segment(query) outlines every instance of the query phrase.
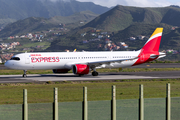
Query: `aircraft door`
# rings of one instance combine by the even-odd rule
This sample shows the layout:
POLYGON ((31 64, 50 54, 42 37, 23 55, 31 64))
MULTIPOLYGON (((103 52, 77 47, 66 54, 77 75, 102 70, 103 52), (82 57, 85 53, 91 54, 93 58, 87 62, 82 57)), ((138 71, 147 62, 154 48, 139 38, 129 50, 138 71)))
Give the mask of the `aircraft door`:
POLYGON ((29 54, 25 54, 25 64, 30 64, 30 58, 31 58, 29 54))

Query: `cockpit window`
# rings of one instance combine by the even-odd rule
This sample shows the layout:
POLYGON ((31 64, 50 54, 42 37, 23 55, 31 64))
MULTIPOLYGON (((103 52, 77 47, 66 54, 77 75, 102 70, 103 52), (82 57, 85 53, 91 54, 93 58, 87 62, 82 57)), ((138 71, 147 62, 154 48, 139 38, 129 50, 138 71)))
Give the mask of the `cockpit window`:
POLYGON ((9 60, 15 60, 19 61, 21 59, 18 57, 13 57, 9 60))

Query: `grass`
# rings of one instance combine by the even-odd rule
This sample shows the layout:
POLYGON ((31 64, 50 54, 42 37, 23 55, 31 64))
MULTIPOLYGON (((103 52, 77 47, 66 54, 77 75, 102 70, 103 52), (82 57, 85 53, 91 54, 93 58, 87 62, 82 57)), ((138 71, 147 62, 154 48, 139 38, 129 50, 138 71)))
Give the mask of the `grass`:
POLYGON ((48 48, 46 47, 50 46, 50 42, 45 41, 41 42, 31 42, 28 40, 29 43, 26 43, 21 46, 18 46, 16 47, 21 49, 24 48, 29 48, 39 46, 45 46, 41 48, 48 48))
MULTIPOLYGON (((83 87, 87 85, 88 91, 88 100, 90 101, 109 100, 111 99, 111 87, 112 85, 116 85, 117 91, 117 99, 138 99, 139 93, 139 84, 143 84, 144 86, 144 94, 145 98, 165 98, 166 94, 166 83, 171 83, 171 96, 174 97, 180 97, 180 78, 178 79, 161 79, 139 80, 125 80, 103 81, 89 81, 73 82, 69 81, 57 82, 53 82, 49 81, 45 83, 19 83, 15 84, 3 83, 0 84, 0 104, 22 104, 23 100, 23 89, 27 89, 28 91, 28 103, 46 103, 53 102, 53 88, 57 87, 58 88, 59 98, 58 97, 59 102, 63 102, 82 101, 83 99, 83 87)), ((169 71, 176 70, 174 71, 180 70, 180 68, 126 68, 121 72, 138 72, 143 71, 147 72, 152 71, 169 71)), ((23 74, 23 70, 0 70, 0 74, 8 75, 11 74, 23 74)), ((29 69, 28 74, 51 74, 53 70, 30 70, 29 69)), ((98 69, 98 72, 119 72, 119 70, 117 69, 98 69)))
POLYGON ((33 83, 4 84, 0 83, 0 104, 22 104, 23 100, 23 89, 27 89, 28 93, 28 103, 46 103, 53 102, 53 91, 56 86, 58 89, 58 98, 59 102, 63 102, 82 101, 83 99, 83 87, 86 86, 88 90, 88 101, 110 100, 111 100, 111 89, 112 85, 116 85, 116 91, 117 99, 138 99, 139 93, 139 84, 143 84, 144 86, 144 97, 147 98, 165 98, 166 96, 166 83, 171 83, 171 96, 174 97, 180 97, 180 79, 155 79, 151 80, 126 80, 104 81, 94 81, 90 82, 86 81, 82 82, 49 82, 41 84, 33 83))
MULTIPOLYGON (((0 75, 22 75, 24 73, 23 70, 0 70, 0 75)), ((52 74, 53 73, 52 70, 29 70, 28 69, 27 74, 52 74)))

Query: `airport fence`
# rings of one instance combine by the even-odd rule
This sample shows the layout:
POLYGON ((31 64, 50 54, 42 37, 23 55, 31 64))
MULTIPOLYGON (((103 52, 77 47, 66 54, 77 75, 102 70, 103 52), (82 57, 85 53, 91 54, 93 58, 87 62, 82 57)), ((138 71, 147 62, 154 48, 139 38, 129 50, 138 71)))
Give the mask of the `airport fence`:
POLYGON ((54 90, 54 103, 27 103, 27 91, 28 90, 24 89, 24 100, 23 105, 19 104, 11 105, 0 105, 0 120, 37 120, 93 120, 145 120, 180 120, 180 98, 174 98, 170 97, 170 84, 167 84, 166 93, 166 98, 143 98, 143 85, 140 85, 139 90, 139 99, 132 99, 116 100, 116 86, 112 86, 112 99, 105 101, 87 101, 88 92, 87 87, 84 87, 83 92, 83 102, 58 102, 58 91, 56 87, 54 90))

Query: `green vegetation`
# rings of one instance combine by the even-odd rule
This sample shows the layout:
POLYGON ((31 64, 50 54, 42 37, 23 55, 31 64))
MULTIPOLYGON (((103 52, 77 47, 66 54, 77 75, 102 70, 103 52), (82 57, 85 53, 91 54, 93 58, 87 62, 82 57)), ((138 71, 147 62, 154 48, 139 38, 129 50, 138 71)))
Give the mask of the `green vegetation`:
MULTIPOLYGON (((83 11, 83 12, 72 14, 74 15, 63 17, 64 16, 59 16, 53 17, 49 19, 37 17, 32 17, 24 19, 25 20, 20 20, 11 24, 9 24, 1 31, 0 32, 0 37, 6 37, 19 35, 24 34, 40 31, 48 31, 48 30, 53 28, 57 28, 61 27, 58 25, 62 23, 65 24, 70 24, 75 23, 78 25, 72 25, 76 27, 80 24, 79 21, 84 21, 88 22, 92 20, 93 19, 98 16, 98 15, 89 11, 83 11)), ((70 27, 71 25, 67 25, 66 27, 70 27)), ((81 26, 83 25, 85 24, 81 24, 81 26)))
MULTIPOLYGON (((179 14, 180 10, 179 8, 170 7, 156 8, 146 8, 123 6, 120 5, 115 7, 109 11, 101 15, 92 21, 85 25, 85 27, 92 27, 109 31, 113 31, 113 32, 121 30, 123 30, 131 25, 135 23, 156 24, 163 23, 174 26, 179 26, 179 16, 176 15, 179 14), (170 19, 169 15, 174 16, 172 17, 176 19, 170 19)), ((136 30, 138 30, 137 28, 136 30)))
POLYGON ((139 84, 143 84, 144 86, 144 97, 147 98, 165 98, 166 96, 166 83, 171 83, 171 96, 174 97, 180 97, 180 79, 154 79, 150 80, 126 80, 104 81, 99 81, 69 82, 63 81, 65 82, 49 82, 41 84, 31 83, 6 84, 2 83, 0 85, 0 100, 1 98, 0 104, 22 104, 23 100, 23 89, 27 89, 28 91, 28 103, 46 103, 53 102, 53 88, 56 87, 58 88, 58 92, 59 94, 58 98, 59 102, 80 101, 82 101, 83 97, 83 87, 87 85, 88 91, 88 101, 109 100, 111 100, 111 87, 112 85, 116 85, 117 93, 116 92, 117 98, 118 99, 138 99, 139 93, 139 84))
MULTIPOLYGON (((40 18, 32 17, 22 20, 16 22, 8 25, 0 32, 0 37, 5 37, 12 35, 19 35, 31 32, 39 32, 46 31, 46 32, 50 29, 59 30, 61 23, 66 24, 65 28, 69 29, 63 31, 62 35, 58 36, 52 36, 52 32, 48 38, 53 38, 45 48, 39 49, 34 49, 34 51, 63 51, 67 49, 72 51, 72 50, 76 49, 79 51, 83 50, 87 51, 91 51, 104 50, 105 38, 99 41, 95 41, 87 43, 88 44, 83 44, 83 40, 89 40, 99 37, 97 36, 92 36, 92 31, 96 30, 101 29, 100 32, 95 32, 96 35, 98 35, 102 32, 111 32, 107 34, 110 35, 110 40, 117 45, 120 42, 124 42, 130 47, 125 50, 137 50, 141 48, 147 40, 138 40, 132 41, 127 38, 131 37, 135 37, 139 35, 143 35, 147 39, 157 27, 164 27, 163 34, 160 50, 174 49, 178 50, 180 46, 179 38, 180 34, 180 28, 177 28, 173 31, 170 29, 174 26, 179 26, 180 23, 178 14, 180 13, 180 8, 171 7, 155 8, 143 8, 123 6, 117 6, 109 11, 97 17, 97 15, 93 13, 88 11, 77 13, 73 15, 65 17, 60 16, 56 16, 48 19, 46 18, 40 18), (83 37, 80 35, 84 33, 88 33, 83 37), (169 15, 170 16, 174 16, 174 19, 170 19, 169 15), (84 23, 80 25, 80 21, 84 21, 84 23), (104 46, 99 48, 98 47, 99 45, 104 46)), ((179 59, 180 56, 176 56, 170 57, 166 59, 179 59)))
POLYGON ((32 41, 27 38, 20 38, 18 39, 11 40, 7 40, 5 41, 11 43, 12 41, 15 42, 19 42, 20 44, 18 47, 17 45, 15 49, 16 50, 12 49, 7 52, 13 52, 17 51, 19 54, 19 52, 23 52, 27 51, 28 52, 32 50, 38 50, 36 51, 41 50, 41 51, 47 49, 50 45, 51 43, 50 42, 45 40, 45 39, 41 41, 43 42, 36 41, 32 41))
POLYGON ((137 37, 135 36, 142 35, 147 37, 147 39, 151 36, 154 31, 157 27, 161 27, 165 28, 163 30, 163 35, 161 43, 160 50, 169 49, 174 48, 176 46, 166 47, 167 42, 170 42, 170 38, 166 39, 168 38, 164 37, 164 36, 168 35, 172 37, 173 35, 171 33, 171 27, 170 25, 162 24, 157 24, 141 23, 135 23, 131 25, 127 28, 123 30, 118 32, 118 33, 113 36, 113 41, 117 42, 116 43, 120 41, 124 41, 125 43, 129 45, 129 49, 133 50, 137 50, 141 49, 144 45, 146 41, 147 40, 136 40, 134 41, 127 39, 131 37, 137 37))
MULTIPOLYGON (((27 89, 28 91, 28 102, 31 103, 44 103, 53 102, 53 87, 57 87, 59 91, 59 99, 58 97, 59 102, 78 101, 82 101, 83 97, 82 92, 83 94, 83 86, 87 86, 88 88, 88 100, 90 101, 105 100, 110 100, 111 98, 111 87, 112 85, 116 85, 117 89, 117 99, 138 99, 138 96, 139 84, 143 84, 144 86, 145 98, 159 98, 165 97, 166 82, 167 83, 171 83, 171 96, 174 97, 180 97, 180 79, 153 79, 145 80, 142 79, 138 80, 124 80, 102 81, 88 81, 74 82, 70 81, 56 82, 48 81, 44 83, 16 83, 18 84, 2 83, 0 85, 0 100, 1 98, 0 104, 21 104, 23 100, 23 89, 27 89)), ((147 71, 145 72, 154 71, 165 71, 180 70, 180 68, 126 68, 121 71, 122 72, 134 72, 147 71)), ((23 74, 23 70, 0 70, 0 74, 8 75, 11 74, 23 74)), ((28 74, 52 74, 52 70, 28 70, 28 74)), ((119 72, 119 70, 117 69, 98 69, 98 72, 119 72)))
POLYGON ((178 59, 174 61, 163 60, 165 61, 161 60, 156 60, 148 62, 149 63, 180 63, 180 61, 176 61, 178 60, 180 59, 178 59))
MULTIPOLYGON (((171 25, 169 25, 162 23, 158 24, 144 23, 133 23, 123 30, 114 33, 116 34, 112 35, 111 36, 110 40, 117 45, 120 43, 118 42, 124 42, 129 46, 127 50, 138 50, 142 48, 147 40, 152 34, 157 27, 164 27, 163 34, 160 49, 160 51, 164 50, 171 49, 179 50, 180 44, 179 40, 180 32, 180 28, 177 29, 173 31, 171 31, 171 25), (136 37, 139 35, 146 36, 145 40, 135 40, 133 41, 128 39, 131 37, 136 37)), ((99 43, 100 44, 103 46, 105 43, 105 39, 101 39, 100 41, 96 41, 90 42, 86 44, 83 44, 83 40, 89 40, 94 39, 92 35, 90 34, 92 34, 91 30, 95 29, 93 28, 87 27, 89 28, 77 29, 71 31, 67 34, 63 36, 60 36, 54 39, 54 40, 51 44, 51 45, 47 50, 53 51, 69 49, 69 50, 73 50, 76 49, 80 51, 83 50, 87 51, 91 51, 104 50, 104 47, 100 48, 98 48, 99 43), (83 37, 81 35, 82 33, 86 33, 88 34, 83 37)), ((175 60, 175 54, 172 58, 172 55, 167 55, 171 57, 167 58, 169 60, 175 60)), ((104 29, 101 31, 105 31, 104 29)), ((92 22, 91 20, 90 24, 92 22)), ((98 33, 97 33, 95 34, 100 34, 98 33)))
MULTIPOLYGON (((23 74, 23 70, 0 70, 0 75, 19 75, 17 74, 22 75, 23 74)), ((28 69, 27 74, 49 74, 53 73, 52 70, 29 70, 28 69)))
POLYGON ((65 2, 61 0, 56 1, 58 2, 53 2, 49 0, 18 0, 14 1, 8 0, 0 0, 0 15, 1 17, 0 22, 0 26, 3 25, 3 26, 21 19, 23 19, 34 16, 37 17, 41 17, 48 18, 56 16, 69 16, 77 12, 86 11, 91 11, 97 14, 101 14, 109 10, 109 8, 93 4, 94 3, 88 2, 81 2, 73 0, 69 1, 70 2, 65 2))

